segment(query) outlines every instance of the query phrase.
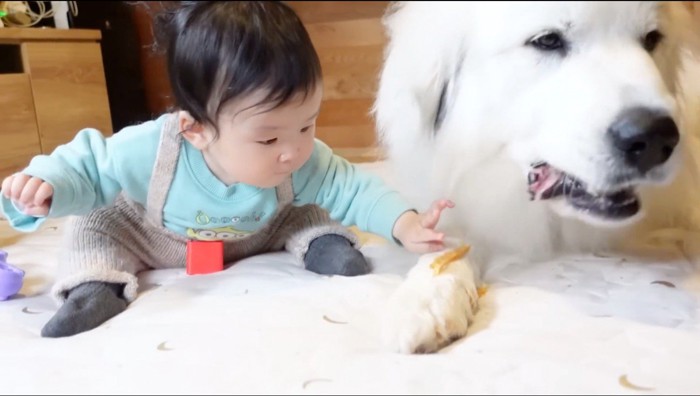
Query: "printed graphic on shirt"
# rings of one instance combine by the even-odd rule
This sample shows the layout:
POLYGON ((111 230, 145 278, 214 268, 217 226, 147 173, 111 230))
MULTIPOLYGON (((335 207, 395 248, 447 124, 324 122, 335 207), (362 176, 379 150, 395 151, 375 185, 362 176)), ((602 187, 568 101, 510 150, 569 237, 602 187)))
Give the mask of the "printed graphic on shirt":
POLYGON ((254 211, 249 214, 238 216, 213 216, 202 210, 196 212, 194 221, 198 226, 186 228, 188 237, 199 240, 207 241, 214 240, 230 240, 243 238, 251 234, 261 226, 264 222, 265 212, 254 211))
POLYGON ((239 230, 233 227, 230 226, 224 227, 208 229, 199 229, 187 228, 187 235, 191 238, 202 241, 225 240, 230 240, 243 238, 251 233, 251 232, 239 230))
POLYGON ((255 211, 248 215, 238 216, 227 216, 217 217, 208 215, 205 211, 199 210, 195 217, 195 223, 201 226, 224 226, 232 224, 243 224, 247 223, 251 228, 258 228, 260 224, 255 224, 262 222, 266 213, 255 211))

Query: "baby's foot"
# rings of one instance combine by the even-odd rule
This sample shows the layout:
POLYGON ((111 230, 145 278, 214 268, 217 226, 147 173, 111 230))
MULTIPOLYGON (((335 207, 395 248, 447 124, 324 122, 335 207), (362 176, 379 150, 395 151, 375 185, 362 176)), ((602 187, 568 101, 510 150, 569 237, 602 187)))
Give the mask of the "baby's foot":
POLYGON ((87 282, 77 286, 69 291, 68 296, 65 302, 56 313, 42 329, 41 336, 53 338, 70 336, 93 329, 126 309, 127 303, 122 296, 123 284, 119 284, 100 282, 87 282))
POLYGON ((312 241, 304 258, 305 266, 307 270, 320 274, 327 275, 357 276, 366 274, 370 272, 370 267, 365 257, 359 250, 355 249, 350 241, 345 237, 335 234, 328 234, 317 238, 312 241))

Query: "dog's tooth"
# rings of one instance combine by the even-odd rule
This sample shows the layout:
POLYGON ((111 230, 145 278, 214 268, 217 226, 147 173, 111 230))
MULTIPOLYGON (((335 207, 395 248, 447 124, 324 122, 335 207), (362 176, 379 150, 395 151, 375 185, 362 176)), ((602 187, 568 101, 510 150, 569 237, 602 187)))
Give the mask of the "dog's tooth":
POLYGON ((539 177, 540 175, 536 173, 532 173, 532 172, 528 174, 528 182, 529 184, 533 184, 539 181, 540 177, 539 177))
POLYGON ((569 197, 570 196, 573 198, 580 198, 585 196, 588 194, 584 189, 573 187, 570 191, 569 197))
POLYGON ((572 189, 578 189, 585 190, 583 183, 578 179, 569 175, 566 175, 567 188, 568 187, 572 189))

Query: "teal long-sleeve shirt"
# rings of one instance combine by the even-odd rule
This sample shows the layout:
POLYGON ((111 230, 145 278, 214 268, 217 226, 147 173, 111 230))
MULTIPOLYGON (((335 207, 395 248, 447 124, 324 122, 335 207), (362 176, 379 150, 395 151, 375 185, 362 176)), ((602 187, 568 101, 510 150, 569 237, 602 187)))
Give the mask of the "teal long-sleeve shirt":
MULTIPOLYGON (((120 192, 146 207, 149 184, 155 163, 162 126, 169 114, 165 114, 157 119, 125 128, 107 139, 98 130, 90 128, 81 130, 72 141, 59 147, 50 155, 38 155, 22 173, 43 179, 53 187, 54 193, 48 217, 58 217, 87 214, 94 209, 112 204, 120 192)), ((163 216, 165 227, 181 235, 202 240, 237 238, 252 233, 269 221, 278 207, 275 188, 261 188, 239 183, 227 186, 210 171, 201 152, 183 140, 172 184, 166 199, 163 216)), ((362 171, 344 159, 333 154, 332 149, 317 139, 312 156, 292 177, 296 205, 314 203, 328 210, 332 218, 346 226, 356 225, 361 230, 377 234, 395 242, 392 233, 394 224, 400 215, 411 208, 398 193, 390 189, 376 176, 362 171)), ((12 227, 22 232, 32 232, 39 228, 46 218, 25 215, 9 200, 2 197, 2 208, 12 227)))

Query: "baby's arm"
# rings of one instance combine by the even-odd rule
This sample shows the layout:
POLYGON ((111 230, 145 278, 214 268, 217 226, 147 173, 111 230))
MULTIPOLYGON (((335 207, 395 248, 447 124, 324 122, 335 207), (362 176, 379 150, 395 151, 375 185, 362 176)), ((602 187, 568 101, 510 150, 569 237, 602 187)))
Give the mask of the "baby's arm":
POLYGON ((443 247, 443 234, 434 230, 443 209, 454 206, 450 201, 444 200, 437 201, 427 213, 418 213, 398 192, 391 189, 376 175, 366 172, 342 158, 334 155, 329 147, 317 140, 316 149, 308 163, 295 175, 294 186, 299 202, 313 202, 328 210, 332 218, 347 226, 356 224, 361 230, 374 233, 398 242, 411 251, 420 253, 438 250, 443 247))
POLYGON ((120 189, 114 177, 114 168, 111 159, 108 141, 99 131, 92 129, 85 129, 80 131, 72 141, 58 147, 49 155, 39 155, 34 157, 27 168, 5 179, 2 185, 2 208, 11 225, 16 229, 27 232, 36 230, 47 216, 58 217, 76 214, 82 214, 111 200, 120 189))
POLYGON ((43 154, 34 157, 25 169, 3 180, 1 202, 2 209, 11 226, 20 231, 30 232, 36 230, 44 222, 46 217, 57 217, 85 214, 96 208, 111 204, 127 182, 132 188, 135 183, 141 183, 141 179, 147 180, 152 168, 149 160, 143 158, 142 147, 146 147, 148 152, 153 151, 149 140, 157 141, 158 129, 151 124, 143 126, 125 129, 107 138, 99 130, 88 128, 79 131, 73 140, 56 148, 50 155, 43 154), (121 170, 127 166, 132 171, 127 174, 121 170), (132 174, 144 175, 135 179, 132 174), (153 135, 150 139, 146 135, 153 135))

